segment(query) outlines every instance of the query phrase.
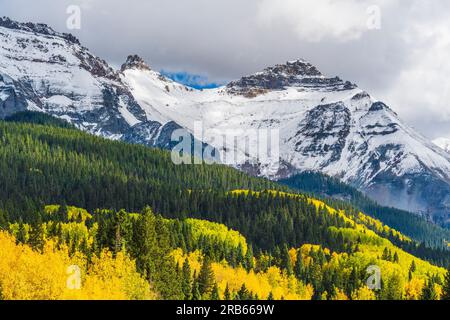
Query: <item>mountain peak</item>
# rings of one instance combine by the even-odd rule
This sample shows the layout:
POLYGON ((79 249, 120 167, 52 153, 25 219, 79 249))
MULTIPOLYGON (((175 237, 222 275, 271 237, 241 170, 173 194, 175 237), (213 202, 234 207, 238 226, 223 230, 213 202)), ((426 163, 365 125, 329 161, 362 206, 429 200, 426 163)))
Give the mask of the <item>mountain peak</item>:
POLYGON ((349 82, 343 82, 339 77, 331 78, 325 77, 315 66, 304 60, 300 59, 286 62, 285 64, 280 64, 267 68, 260 72, 242 78, 227 85, 227 89, 230 94, 243 95, 250 98, 271 91, 284 90, 290 87, 304 88, 310 90, 334 91, 349 90, 356 88, 356 85, 349 82))
POLYGON ((59 37, 64 39, 72 43, 80 45, 79 41, 76 37, 71 34, 67 33, 61 33, 57 32, 46 24, 38 23, 33 23, 29 22, 25 23, 15 21, 7 17, 0 17, 0 27, 11 29, 24 31, 33 33, 59 37))
POLYGON ((149 70, 151 70, 151 69, 146 63, 144 60, 144 59, 137 55, 129 55, 127 58, 126 62, 122 65, 121 70, 122 72, 129 69, 149 70))
POLYGON ((282 76, 286 76, 309 77, 319 77, 323 76, 321 72, 314 66, 308 62, 302 59, 295 60, 289 61, 284 64, 279 64, 272 67, 269 67, 264 70, 263 73, 273 73, 282 76))

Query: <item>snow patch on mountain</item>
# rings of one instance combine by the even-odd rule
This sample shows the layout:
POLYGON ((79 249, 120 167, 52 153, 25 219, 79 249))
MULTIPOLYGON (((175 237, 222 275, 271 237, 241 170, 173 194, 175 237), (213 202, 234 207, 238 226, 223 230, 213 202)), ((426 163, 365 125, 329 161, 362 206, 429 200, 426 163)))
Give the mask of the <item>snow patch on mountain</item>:
POLYGON ((439 138, 433 141, 434 143, 435 144, 442 149, 450 153, 450 138, 439 138))

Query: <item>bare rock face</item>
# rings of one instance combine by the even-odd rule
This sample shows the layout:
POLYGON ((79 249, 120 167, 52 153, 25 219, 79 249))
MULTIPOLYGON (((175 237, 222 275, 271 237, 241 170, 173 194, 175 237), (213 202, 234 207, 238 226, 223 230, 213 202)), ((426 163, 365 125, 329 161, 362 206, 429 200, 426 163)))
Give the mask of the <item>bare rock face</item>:
POLYGON ((151 70, 149 66, 146 63, 140 56, 136 55, 130 55, 129 57, 128 55, 126 62, 122 65, 121 70, 122 72, 128 69, 132 69, 135 68, 141 70, 151 70))
POLYGON ((302 60, 297 60, 267 68, 263 71, 252 75, 243 77, 239 80, 231 82, 227 87, 227 92, 238 95, 243 95, 249 97, 255 96, 276 90, 283 90, 288 87, 294 87, 317 90, 347 90, 357 87, 349 82, 344 82, 337 77, 333 78, 327 78, 314 66, 309 63, 302 60))

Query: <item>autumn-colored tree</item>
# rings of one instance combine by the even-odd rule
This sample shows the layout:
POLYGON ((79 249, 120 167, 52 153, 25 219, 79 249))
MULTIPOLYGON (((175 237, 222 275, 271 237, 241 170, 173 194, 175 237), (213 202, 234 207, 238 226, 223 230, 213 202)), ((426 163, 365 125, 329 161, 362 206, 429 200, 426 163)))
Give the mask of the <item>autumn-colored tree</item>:
POLYGON ((396 273, 394 273, 388 278, 386 282, 384 282, 384 285, 381 291, 381 296, 382 300, 402 300, 403 296, 403 280, 400 274, 396 273))

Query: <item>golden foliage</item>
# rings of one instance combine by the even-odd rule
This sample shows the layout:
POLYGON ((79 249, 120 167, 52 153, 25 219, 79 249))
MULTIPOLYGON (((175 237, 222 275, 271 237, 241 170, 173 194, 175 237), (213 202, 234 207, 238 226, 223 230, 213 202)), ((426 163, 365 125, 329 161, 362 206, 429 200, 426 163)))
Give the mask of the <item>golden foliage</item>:
POLYGON ((34 251, 27 245, 16 244, 15 238, 7 233, 0 231, 0 284, 3 299, 12 300, 39 300, 80 299, 84 300, 97 299, 152 299, 157 297, 151 291, 149 284, 137 273, 134 262, 129 259, 124 253, 118 253, 114 258, 110 252, 105 251, 98 257, 93 257, 92 262, 87 268, 87 258, 79 253, 69 257, 67 248, 57 249, 55 243, 51 241, 47 241, 42 253, 34 251), (69 274, 68 267, 76 264, 81 271, 81 288, 72 290, 68 285, 69 274))
POLYGON ((352 295, 352 300, 360 300, 365 301, 372 300, 376 300, 376 297, 374 291, 370 289, 366 286, 364 286, 356 290, 352 295))
POLYGON ((234 247, 241 245, 244 255, 247 250, 247 243, 245 238, 238 232, 230 229, 222 224, 211 222, 205 220, 191 219, 186 219, 186 223, 192 228, 192 235, 194 241, 198 240, 201 236, 211 237, 215 238, 219 241, 227 242, 229 244, 234 247))
MULTIPOLYGON (((265 272, 255 273, 252 269, 249 273, 243 267, 232 268, 225 260, 221 263, 212 263, 212 267, 219 290, 219 294, 222 298, 228 284, 230 292, 238 292, 244 283, 246 288, 261 299, 266 299, 271 292, 275 300, 283 299, 288 300, 310 300, 314 293, 312 286, 303 284, 293 276, 289 276, 284 273, 277 267, 271 267, 265 272)), ((187 257, 190 264, 192 272, 199 272, 203 257, 200 251, 184 255, 182 249, 176 249, 172 254, 178 264, 181 265, 187 257)))

